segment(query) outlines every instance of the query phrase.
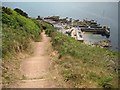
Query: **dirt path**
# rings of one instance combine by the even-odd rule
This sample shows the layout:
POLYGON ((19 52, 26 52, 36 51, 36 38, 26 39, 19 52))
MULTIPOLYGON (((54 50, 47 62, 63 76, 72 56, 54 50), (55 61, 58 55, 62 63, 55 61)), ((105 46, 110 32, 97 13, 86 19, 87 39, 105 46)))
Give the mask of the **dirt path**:
POLYGON ((9 87, 25 88, 52 88, 57 87, 55 80, 53 79, 54 77, 50 71, 50 67, 52 66, 52 62, 50 58, 49 52, 48 48, 49 49, 50 42, 50 38, 45 35, 43 31, 42 36, 42 41, 40 42, 34 42, 34 47, 33 45, 34 50, 33 55, 30 56, 30 57, 23 60, 22 61, 20 65, 20 70, 22 75, 22 79, 20 80, 15 84, 9 87))

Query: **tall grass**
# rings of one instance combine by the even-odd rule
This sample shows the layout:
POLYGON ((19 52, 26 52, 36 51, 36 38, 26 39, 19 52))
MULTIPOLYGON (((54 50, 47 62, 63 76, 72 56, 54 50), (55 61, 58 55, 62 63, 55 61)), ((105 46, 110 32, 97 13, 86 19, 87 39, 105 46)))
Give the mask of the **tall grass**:
POLYGON ((87 45, 81 42, 75 40, 75 39, 58 32, 52 27, 54 29, 46 29, 46 34, 48 34, 52 39, 52 44, 55 50, 56 50, 59 52, 59 56, 57 60, 56 59, 57 64, 61 67, 61 73, 63 76, 66 82, 73 85, 73 87, 101 87, 110 88, 117 87, 118 83, 117 82, 117 72, 115 71, 117 68, 118 53, 113 51, 111 51, 107 49, 98 47, 94 47, 90 45, 87 45))
MULTIPOLYGON (((20 15, 20 14, 13 10, 9 8, 3 8, 2 13, 2 60, 3 58, 2 65, 2 81, 3 87, 10 83, 15 81, 16 80, 20 79, 20 75, 19 68, 20 61, 18 57, 22 58, 23 56, 22 57, 17 54, 22 53, 26 51, 28 54, 28 52, 32 51, 30 47, 30 42, 33 41, 40 41, 40 36, 41 30, 39 22, 30 18, 26 18, 26 17, 20 15), (29 51, 28 50, 29 48, 29 51)), ((0 34, 1 36, 1 32, 0 34)))
POLYGON ((40 39, 40 34, 41 30, 40 28, 32 19, 28 18, 25 17, 20 15, 20 14, 13 10, 9 8, 4 8, 2 12, 2 25, 3 23, 2 28, 2 56, 3 58, 8 57, 9 59, 9 56, 13 55, 18 52, 20 52, 26 50, 29 46, 30 40, 39 41, 40 39))

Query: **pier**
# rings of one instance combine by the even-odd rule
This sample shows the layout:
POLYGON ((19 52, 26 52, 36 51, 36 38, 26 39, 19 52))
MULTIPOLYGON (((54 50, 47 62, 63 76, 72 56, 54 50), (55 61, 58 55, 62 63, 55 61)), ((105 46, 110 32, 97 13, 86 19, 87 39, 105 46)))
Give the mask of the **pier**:
POLYGON ((74 21, 70 23, 66 23, 66 22, 63 23, 62 19, 58 20, 57 21, 50 18, 46 18, 43 20, 50 23, 56 28, 57 28, 58 31, 64 34, 72 37, 79 41, 82 41, 83 43, 84 39, 83 37, 84 33, 83 35, 84 32, 89 32, 95 34, 101 34, 102 36, 106 36, 108 38, 110 35, 110 28, 107 26, 101 26, 101 25, 96 22, 98 21, 90 20, 76 21, 74 23, 74 21))
POLYGON ((81 31, 88 32, 90 32, 98 34, 105 34, 103 35, 109 36, 110 34, 110 29, 108 28, 82 28, 81 31))

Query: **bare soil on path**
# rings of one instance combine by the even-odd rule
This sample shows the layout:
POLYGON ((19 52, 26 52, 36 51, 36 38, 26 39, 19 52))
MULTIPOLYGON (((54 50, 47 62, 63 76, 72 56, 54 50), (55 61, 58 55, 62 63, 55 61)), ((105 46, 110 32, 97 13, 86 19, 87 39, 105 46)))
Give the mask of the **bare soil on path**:
POLYGON ((53 67, 53 63, 50 56, 52 52, 50 52, 50 48, 51 44, 50 42, 50 38, 46 36, 44 32, 40 35, 42 35, 42 41, 40 42, 34 42, 33 45, 33 54, 29 57, 23 60, 22 61, 20 65, 20 71, 22 75, 22 79, 18 80, 15 84, 11 85, 10 86, 10 87, 15 88, 53 88, 61 86, 59 85, 59 81, 63 84, 60 79, 56 81, 57 78, 59 78, 58 72, 52 70, 51 72, 50 68, 53 67))

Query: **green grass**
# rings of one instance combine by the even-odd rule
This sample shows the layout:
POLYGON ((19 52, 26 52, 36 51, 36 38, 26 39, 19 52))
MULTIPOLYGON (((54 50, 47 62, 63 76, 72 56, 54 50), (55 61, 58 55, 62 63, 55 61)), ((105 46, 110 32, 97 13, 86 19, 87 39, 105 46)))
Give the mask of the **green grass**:
POLYGON ((81 42, 75 40, 75 39, 58 32, 52 27, 54 29, 46 29, 46 34, 48 34, 52 39, 52 44, 55 50, 56 50, 59 52, 59 56, 56 62, 61 68, 60 72, 63 76, 65 81, 72 84, 74 88, 75 87, 79 87, 83 86, 90 87, 106 87, 108 86, 104 86, 109 84, 112 87, 117 87, 117 71, 116 73, 114 69, 117 68, 117 63, 114 64, 116 65, 111 64, 109 61, 113 60, 113 61, 117 62, 118 58, 118 53, 113 51, 111 51, 107 49, 98 47, 94 47, 90 45, 87 45, 81 42), (109 65, 111 65, 110 68, 109 70, 109 65))
MULTIPOLYGON (((55 62, 61 67, 60 71, 60 74, 63 76, 65 81, 74 87, 117 87, 117 71, 116 73, 114 69, 117 69, 117 66, 116 61, 117 63, 118 57, 118 53, 104 48, 96 47, 92 47, 91 45, 87 45, 83 43, 76 41, 75 39, 58 32, 56 30, 50 23, 46 22, 39 22, 34 19, 27 18, 22 16, 18 13, 9 8, 6 8, 6 11, 2 11, 2 16, 3 28, 2 33, 3 31, 2 38, 2 53, 3 59, 7 59, 11 57, 16 55, 16 53, 24 51, 29 47, 30 40, 39 41, 40 37, 40 32, 45 29, 45 33, 49 36, 51 37, 52 41, 53 48, 58 51, 59 55, 58 60, 57 58, 55 62), (111 63, 111 61, 114 61, 115 63, 111 63)), ((6 77, 6 81, 10 79, 7 75, 6 77)))
POLYGON ((20 14, 13 10, 9 8, 7 8, 2 11, 2 25, 3 23, 2 28, 2 57, 5 58, 9 58, 16 55, 14 54, 20 52, 27 50, 26 49, 30 46, 29 44, 31 40, 38 41, 40 41, 40 35, 41 29, 39 25, 37 24, 38 22, 34 20, 34 22, 32 19, 28 18, 25 17, 20 15, 20 14))
POLYGON ((41 36, 40 34, 42 31, 42 27, 40 23, 36 20, 31 18, 27 18, 21 15, 15 11, 9 8, 4 8, 4 10, 2 10, 2 61, 2 81, 3 87, 12 82, 19 79, 20 77, 19 67, 20 61, 19 59, 26 57, 24 56, 19 56, 19 53, 25 54, 26 56, 26 52, 28 54, 32 51, 30 47, 31 47, 31 41, 35 41, 36 42, 41 40, 41 36))

